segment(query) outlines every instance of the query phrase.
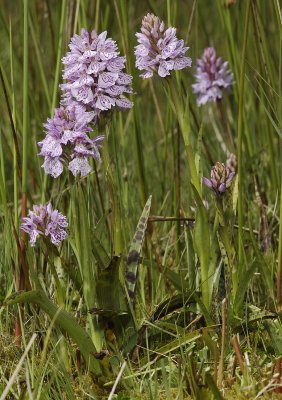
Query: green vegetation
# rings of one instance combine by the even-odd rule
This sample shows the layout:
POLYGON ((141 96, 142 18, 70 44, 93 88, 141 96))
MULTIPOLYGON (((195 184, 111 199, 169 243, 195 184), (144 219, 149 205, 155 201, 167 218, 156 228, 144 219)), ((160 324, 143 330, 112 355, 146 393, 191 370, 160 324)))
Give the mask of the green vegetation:
POLYGON ((282 149, 281 144, 282 88, 282 9, 279 0, 103 0, 0 0, 0 111, 0 399, 117 399, 121 400, 150 399, 278 399, 282 392, 282 225, 282 149), (133 108, 122 112, 114 110, 107 119, 102 117, 94 133, 106 135, 101 151, 101 163, 92 161, 93 172, 85 178, 74 177, 66 171, 57 179, 45 175, 37 143, 45 137, 43 125, 59 105, 62 65, 61 60, 74 33, 79 33, 81 28, 100 33, 105 30, 117 43, 121 54, 126 56, 126 72, 133 76, 133 108), (192 59, 192 67, 172 72, 169 78, 154 77, 142 80, 135 66, 134 48, 142 19, 150 11, 177 29, 177 37, 190 47, 188 54, 192 59), (213 46, 224 61, 228 60, 235 82, 220 100, 198 107, 193 90, 196 61, 208 46, 213 46), (34 248, 29 245, 28 236, 20 229, 21 219, 33 205, 49 202, 68 218, 68 237, 59 248, 41 237, 34 248), (230 187, 218 197, 202 183, 202 176, 209 177, 211 168, 218 161, 225 163, 230 150, 237 156, 237 172, 230 187), (136 272, 138 277, 136 285, 130 281, 136 272))

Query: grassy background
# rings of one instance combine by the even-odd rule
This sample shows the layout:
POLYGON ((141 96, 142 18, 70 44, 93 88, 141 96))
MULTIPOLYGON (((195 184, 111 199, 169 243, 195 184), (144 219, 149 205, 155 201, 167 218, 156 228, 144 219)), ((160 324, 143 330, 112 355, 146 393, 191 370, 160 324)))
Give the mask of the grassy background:
POLYGON ((134 332, 138 332, 146 322, 149 326, 139 343, 141 347, 136 362, 127 361, 118 398, 199 398, 253 398, 276 382, 272 375, 281 368, 280 356, 282 351, 280 315, 282 262, 282 229, 278 226, 281 207, 281 8, 278 1, 214 1, 115 0, 10 1, 0 0, 1 57, 0 124, 0 192, 1 198, 0 293, 0 392, 4 389, 33 333, 37 331, 37 337, 12 388, 14 398, 66 399, 107 397, 124 360, 121 350, 134 332), (109 137, 104 145, 101 165, 96 165, 100 191, 94 172, 85 180, 75 182, 65 173, 57 180, 45 178, 37 144, 44 136, 42 125, 60 102, 61 58, 66 51, 70 37, 82 28, 107 32, 118 44, 121 54, 127 56, 127 71, 133 75, 134 109, 123 113, 113 112, 111 123, 99 129, 109 137), (143 82, 134 66, 135 31, 139 31, 142 18, 148 12, 153 12, 170 25, 177 27, 177 36, 187 43, 194 67, 175 74, 175 86, 181 100, 186 106, 185 119, 189 127, 192 150, 196 159, 198 177, 207 176, 213 163, 227 160, 226 130, 230 129, 235 142, 235 152, 238 158, 238 179, 226 199, 223 223, 213 195, 203 188, 203 199, 210 205, 207 213, 192 189, 181 123, 177 118, 160 77, 143 82), (41 247, 31 250, 27 244, 24 256, 31 275, 38 276, 43 291, 52 302, 64 308, 88 333, 97 351, 105 348, 109 353, 103 360, 103 380, 94 378, 80 359, 77 343, 56 326, 57 318, 41 305, 28 300, 21 319, 22 339, 16 346, 15 323, 20 308, 16 305, 7 306, 7 298, 19 289, 22 260, 17 243, 21 215, 25 206, 25 193, 28 207, 49 200, 69 217, 69 238, 58 255, 41 247), (137 306, 133 314, 134 324, 122 330, 123 320, 113 324, 112 317, 104 314, 99 317, 86 312, 94 306, 116 313, 127 310, 123 273, 125 262, 138 221, 149 195, 153 195, 150 216, 177 217, 177 221, 150 222, 143 249, 137 288, 137 306), (198 108, 191 88, 196 60, 207 46, 214 46, 218 54, 228 61, 236 79, 231 92, 225 94, 221 103, 198 108), (156 307, 167 299, 178 302, 179 308, 160 319, 151 319, 156 307), (234 335, 237 335, 244 368, 236 367, 234 335), (226 319, 222 317, 221 302, 226 296, 229 305, 226 319), (203 280, 203 265, 206 261, 208 280, 203 280), (182 217, 196 219, 196 224, 178 219, 182 217), (223 392, 222 385, 217 373, 223 373, 223 392), (228 325, 222 334, 222 321, 228 325), (102 269, 112 260, 111 268, 102 269))

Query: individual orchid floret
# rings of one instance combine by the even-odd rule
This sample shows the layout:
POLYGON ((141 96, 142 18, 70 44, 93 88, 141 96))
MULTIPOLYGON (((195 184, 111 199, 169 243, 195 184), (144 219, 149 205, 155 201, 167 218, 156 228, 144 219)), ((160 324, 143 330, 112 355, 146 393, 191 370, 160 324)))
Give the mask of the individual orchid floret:
POLYGON ((185 54, 189 48, 184 46, 184 41, 176 38, 176 28, 171 27, 166 29, 163 21, 153 14, 148 14, 142 19, 141 33, 136 33, 138 44, 135 49, 136 61, 136 67, 140 70, 146 71, 140 75, 143 78, 151 78, 156 71, 160 77, 165 77, 170 74, 170 70, 180 70, 191 66, 192 61, 191 58, 185 56, 185 54))
POLYGON ((211 174, 211 178, 209 179, 205 177, 202 178, 204 184, 214 192, 218 196, 223 194, 231 185, 233 179, 235 175, 235 171, 232 171, 225 165, 223 163, 217 162, 215 166, 213 168, 212 166, 211 174))
POLYGON ((237 170, 237 158, 235 154, 231 153, 230 152, 229 156, 226 161, 226 167, 232 172, 236 172, 237 170))
POLYGON ((79 173, 83 177, 88 175, 91 171, 91 167, 88 161, 88 158, 91 157, 98 161, 101 161, 99 150, 100 146, 99 142, 103 140, 105 136, 101 135, 96 137, 92 140, 86 135, 80 138, 79 140, 75 139, 75 145, 73 149, 73 153, 71 156, 72 161, 69 162, 68 168, 73 174, 75 177, 79 173))
POLYGON ((203 54, 201 58, 197 60, 197 71, 195 77, 196 79, 196 83, 192 85, 193 91, 198 95, 197 102, 199 106, 205 104, 210 101, 215 101, 222 98, 224 90, 230 87, 233 82, 233 74, 228 68, 228 61, 223 62, 221 57, 217 57, 215 49, 211 47, 205 49, 203 54))
POLYGON ((30 235, 30 245, 34 248, 37 238, 40 236, 50 237, 51 243, 56 245, 60 245, 62 241, 66 239, 67 235, 66 228, 68 227, 68 223, 65 216, 58 211, 53 209, 50 203, 44 205, 34 205, 32 211, 30 210, 27 217, 23 218, 22 223, 20 227, 22 230, 30 235))
POLYGON ((100 113, 116 107, 120 109, 125 109, 133 107, 133 103, 125 97, 125 94, 132 93, 131 82, 132 84, 132 76, 123 72, 125 66, 126 58, 119 56, 117 45, 115 41, 107 37, 106 31, 98 35, 94 29, 91 33, 82 28, 80 35, 75 34, 71 39, 69 46, 70 50, 62 60, 64 67, 63 77, 67 82, 61 85, 64 95, 63 105, 69 105, 75 103, 79 105, 88 111, 93 111, 93 119, 95 123, 100 113))
POLYGON ((89 156, 100 162, 100 156, 99 152, 100 142, 105 137, 101 135, 92 139, 87 135, 93 130, 88 126, 93 117, 94 113, 85 111, 85 109, 79 106, 62 107, 55 109, 53 118, 47 120, 47 123, 44 125, 46 129, 46 135, 44 139, 38 143, 41 149, 39 155, 44 156, 45 160, 42 166, 45 172, 56 178, 63 172, 64 164, 68 165, 68 169, 76 176, 78 172, 82 176, 86 176, 91 170, 88 160, 89 156))

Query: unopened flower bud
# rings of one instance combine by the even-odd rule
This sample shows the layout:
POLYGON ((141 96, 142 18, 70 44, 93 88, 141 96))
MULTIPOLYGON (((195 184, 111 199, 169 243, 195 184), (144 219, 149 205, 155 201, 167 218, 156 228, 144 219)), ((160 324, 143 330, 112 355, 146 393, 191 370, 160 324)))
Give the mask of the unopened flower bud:
POLYGON ((230 170, 230 169, 223 164, 224 163, 217 162, 215 166, 213 167, 212 167, 210 180, 209 178, 203 177, 203 183, 215 193, 216 195, 220 195, 224 193, 231 185, 233 179, 235 175, 235 172, 230 170))

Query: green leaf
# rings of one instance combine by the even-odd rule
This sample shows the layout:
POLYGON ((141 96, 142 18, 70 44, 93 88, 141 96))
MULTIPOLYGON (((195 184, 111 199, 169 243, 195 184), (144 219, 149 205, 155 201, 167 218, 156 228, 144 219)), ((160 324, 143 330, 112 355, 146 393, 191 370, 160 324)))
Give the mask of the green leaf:
POLYGON ((99 270, 98 273, 96 291, 97 289, 97 296, 96 300, 100 309, 104 310, 108 310, 117 313, 127 312, 127 306, 126 299, 123 286, 120 281, 119 275, 121 262, 121 258, 116 256, 115 260, 109 268, 99 270))
POLYGON ((92 250, 92 252, 97 262, 98 266, 102 269, 104 269, 110 266, 111 260, 106 250, 94 232, 91 236, 92 250))
POLYGON ((75 197, 74 208, 72 213, 76 252, 76 256, 78 257, 78 261, 82 278, 83 288, 83 294, 87 304, 87 308, 95 307, 95 273, 96 275, 94 259, 92 252, 91 229, 86 202, 83 190, 79 183, 75 187, 74 193, 75 197))
POLYGON ((206 373, 205 378, 207 384, 213 395, 215 400, 222 400, 224 399, 222 395, 212 377, 210 373, 206 373))
POLYGON ((239 314, 241 308, 244 302, 245 298, 245 294, 249 284, 257 268, 257 263, 253 262, 252 264, 245 273, 244 275, 244 279, 240 280, 239 283, 234 302, 234 310, 235 314, 239 314))
POLYGON ((202 123, 198 134, 196 151, 195 158, 195 162, 197 173, 200 176, 202 176, 202 170, 200 160, 201 162, 201 152, 202 146, 203 128, 203 123, 202 123))
POLYGON ((271 339, 273 348, 278 355, 282 355, 282 328, 281 324, 279 320, 275 320, 277 321, 264 321, 264 325, 271 339))
MULTIPOLYGON (((164 356, 169 353, 173 352, 180 348, 182 346, 187 345, 192 343, 192 347, 188 346, 190 351, 196 341, 202 337, 201 331, 199 330, 194 330, 196 331, 186 333, 185 335, 181 336, 179 335, 177 339, 173 340, 166 344, 155 349, 153 353, 155 353, 157 358, 161 357, 159 356, 164 356)), ((140 361, 140 367, 146 367, 148 362, 148 358, 147 355, 142 359, 140 361)))
POLYGON ((249 232, 251 240, 256 257, 256 259, 258 267, 262 274, 266 286, 272 299, 274 299, 274 295, 273 276, 273 272, 271 267, 271 263, 270 266, 266 261, 264 257, 261 253, 253 233, 253 227, 252 227, 250 215, 249 216, 249 232))
POLYGON ((245 327, 247 326, 249 331, 257 329, 256 326, 257 323, 269 319, 276 319, 278 318, 278 314, 269 312, 268 310, 261 310, 260 308, 253 305, 249 305, 246 311, 247 313, 245 318, 241 319, 239 323, 238 322, 234 323, 235 319, 233 322, 233 328, 234 332, 238 332, 245 331, 245 327))
POLYGON ((102 373, 101 367, 98 360, 92 355, 97 351, 89 335, 77 322, 73 316, 66 311, 57 307, 46 295, 42 290, 33 290, 33 291, 17 293, 9 298, 5 300, 5 305, 22 304, 20 303, 36 304, 52 319, 54 319, 54 323, 64 334, 66 333, 74 340, 81 352, 89 368, 96 376, 100 376, 102 373))
POLYGON ((141 252, 143 244, 149 216, 150 212, 152 195, 150 196, 146 203, 138 223, 136 231, 131 243, 129 251, 127 258, 125 274, 125 278, 126 284, 130 299, 134 302, 138 268, 140 257, 141 252))
POLYGON ((238 175, 236 174, 233 185, 232 186, 232 207, 234 215, 236 215, 238 199, 238 175))
POLYGON ((167 267, 164 271, 165 276, 169 279, 169 280, 175 287, 179 292, 183 293, 183 291, 188 291, 189 289, 189 284, 185 279, 184 274, 180 273, 181 272, 176 273, 176 272, 168 268, 167 267))

